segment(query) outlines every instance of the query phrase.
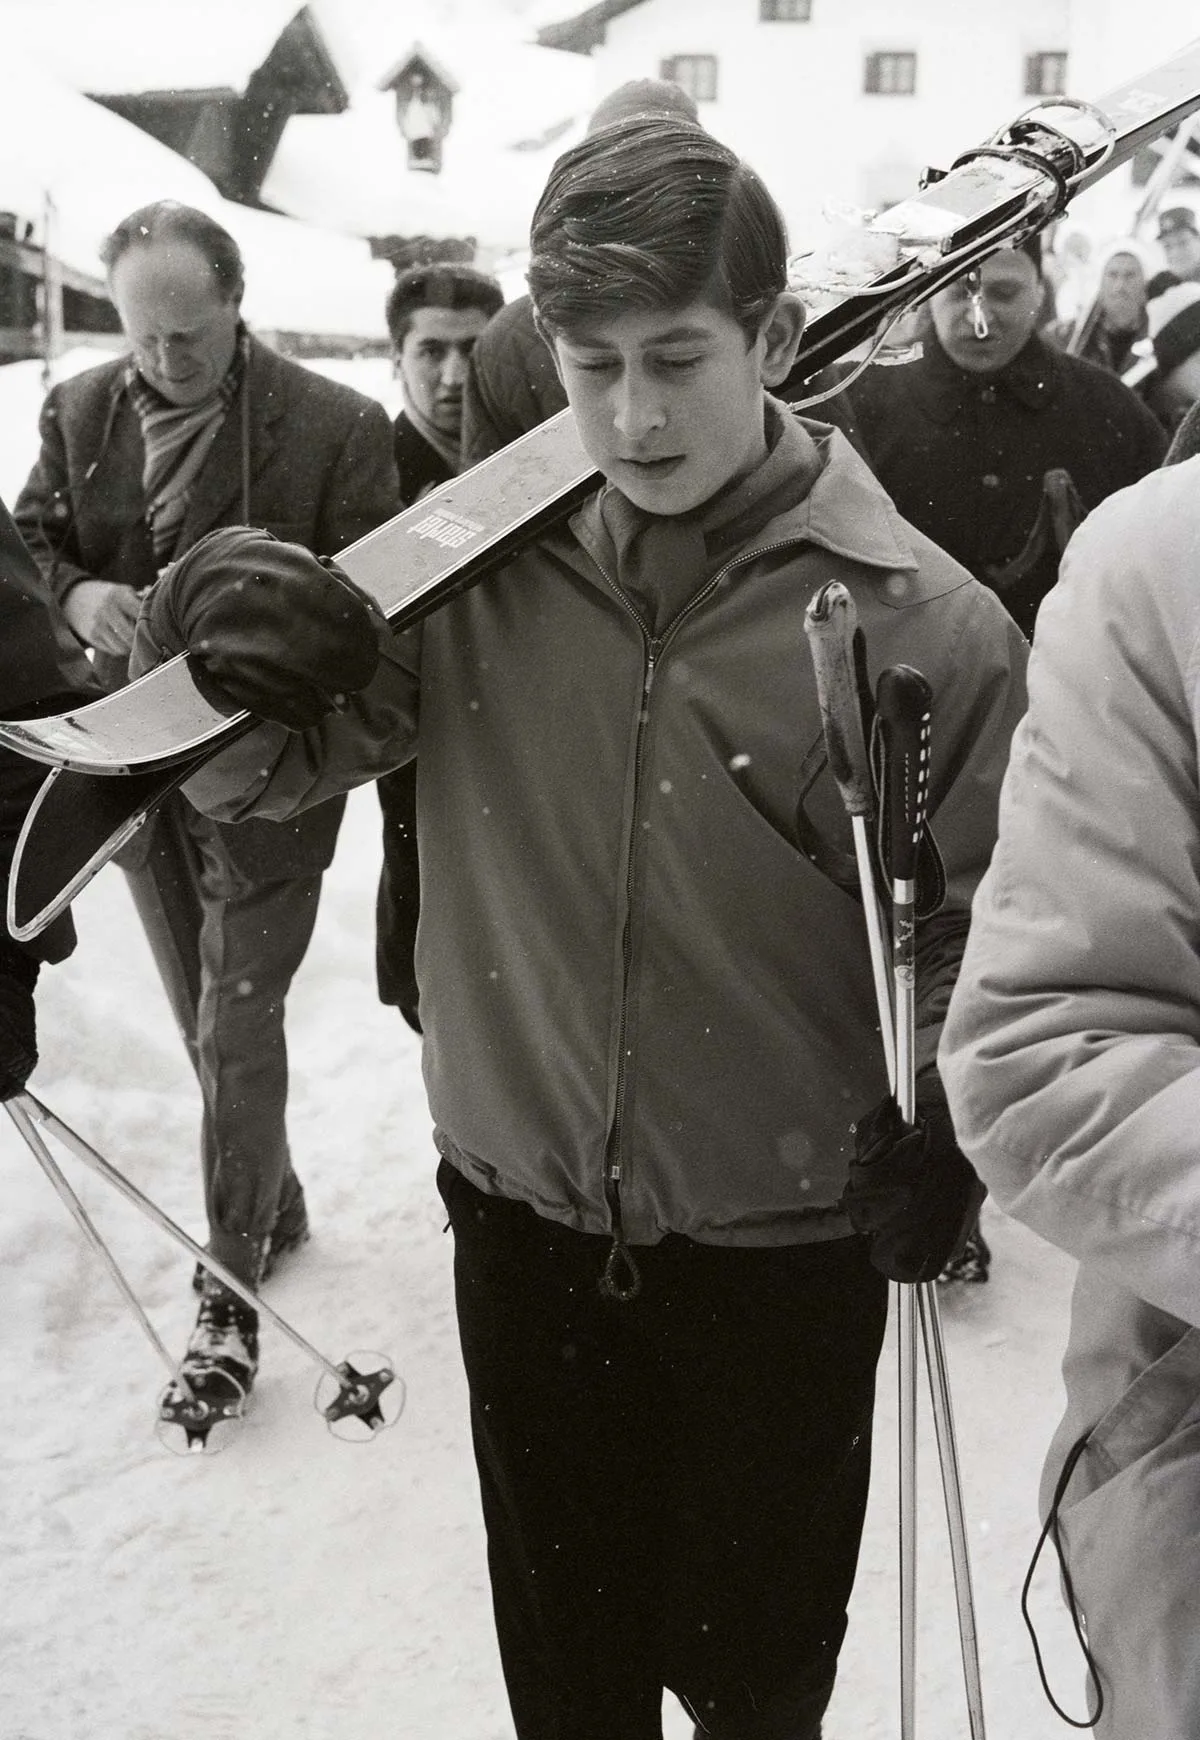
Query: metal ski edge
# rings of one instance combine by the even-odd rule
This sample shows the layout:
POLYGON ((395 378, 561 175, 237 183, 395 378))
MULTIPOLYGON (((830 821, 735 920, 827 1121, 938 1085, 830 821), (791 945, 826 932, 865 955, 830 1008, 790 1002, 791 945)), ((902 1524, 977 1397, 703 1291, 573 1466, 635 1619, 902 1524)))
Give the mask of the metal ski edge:
POLYGON ((201 755, 172 767, 133 774, 123 781, 101 780, 58 767, 50 771, 38 791, 18 835, 7 892, 5 921, 10 934, 19 942, 30 942, 66 910, 102 867, 132 838, 158 804, 197 770, 205 758, 201 755), (108 830, 101 836, 98 828, 88 828, 89 819, 73 795, 66 804, 72 821, 77 824, 76 839, 88 841, 78 862, 63 875, 61 857, 56 857, 56 874, 49 892, 37 888, 38 834, 47 814, 67 789, 59 781, 85 780, 87 798, 93 802, 103 793, 115 809, 115 820, 100 822, 108 830))

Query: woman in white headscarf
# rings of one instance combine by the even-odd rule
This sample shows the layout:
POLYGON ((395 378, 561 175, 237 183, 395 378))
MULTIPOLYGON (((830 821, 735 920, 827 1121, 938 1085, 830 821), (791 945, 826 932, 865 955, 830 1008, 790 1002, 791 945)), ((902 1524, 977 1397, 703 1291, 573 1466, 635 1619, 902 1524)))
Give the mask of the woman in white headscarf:
POLYGON ((1149 248, 1137 239, 1124 236, 1099 251, 1091 263, 1093 274, 1092 290, 1072 322, 1060 322, 1053 336, 1062 348, 1121 375, 1136 355, 1132 347, 1147 336, 1147 284, 1156 266, 1149 248))

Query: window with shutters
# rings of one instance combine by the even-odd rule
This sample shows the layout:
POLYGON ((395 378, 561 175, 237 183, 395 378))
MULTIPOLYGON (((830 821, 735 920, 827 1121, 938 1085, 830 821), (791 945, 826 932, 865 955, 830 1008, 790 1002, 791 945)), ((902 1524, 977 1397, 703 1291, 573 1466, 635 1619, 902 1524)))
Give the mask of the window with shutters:
POLYGON ((660 78, 678 85, 698 103, 715 101, 717 96, 717 57, 712 55, 684 54, 663 60, 660 69, 660 78))
POLYGON ((914 95, 916 88, 917 57, 914 52, 899 52, 885 51, 869 54, 866 58, 864 72, 864 91, 868 94, 895 95, 914 95))
POLYGON ((1064 94, 1066 89, 1067 65, 1068 57, 1066 51, 1045 51, 1027 55, 1025 62, 1025 94, 1037 97, 1052 97, 1064 94))
POLYGON ((812 0, 760 0, 759 15, 761 22, 811 22, 812 10, 812 0))

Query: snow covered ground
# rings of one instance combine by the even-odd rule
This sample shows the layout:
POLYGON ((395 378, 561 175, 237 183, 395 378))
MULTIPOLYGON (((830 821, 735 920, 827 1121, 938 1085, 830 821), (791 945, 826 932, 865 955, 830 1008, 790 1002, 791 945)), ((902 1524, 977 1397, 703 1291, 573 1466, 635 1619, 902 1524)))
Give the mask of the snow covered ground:
MULTIPOLYGON (((166 1376, 108 1278, 7 1120, 0 1118, 0 1305, 5 1602, 0 1627, 0 1734, 9 1740, 362 1740, 502 1740, 511 1733, 494 1644, 450 1292, 451 1248, 436 1195, 417 1039, 373 995, 371 947, 378 822, 373 793, 353 795, 312 947, 290 1002, 293 1146, 312 1209, 314 1240, 269 1286, 274 1305, 333 1361, 364 1345, 391 1353, 407 1385, 407 1407, 396 1427, 365 1446, 334 1441, 310 1403, 317 1372, 279 1332, 266 1328, 262 1377, 240 1436, 217 1456, 176 1459, 153 1436, 154 1398, 166 1376)), ((1040 1457, 1055 1418, 1070 1264, 993 1212, 986 1222, 998 1256, 991 1285, 947 1296, 945 1315, 967 1492, 989 1726, 993 1740, 1049 1740, 1062 1728, 1043 1700, 1016 1604, 1034 1533, 1034 1496, 1040 1457)), ((198 1099, 120 873, 108 868, 76 904, 81 945, 72 960, 42 976, 42 1060, 32 1088, 196 1236, 203 1236, 196 1144, 198 1099)), ((896 1677, 894 1355, 882 1366, 875 1493, 828 1740, 884 1740, 898 1732, 896 1677)), ((931 1434, 923 1416, 919 1714, 921 1735, 946 1740, 967 1734, 945 1532, 931 1434)), ((105 1184, 54 1148, 172 1349, 183 1347, 192 1310, 188 1258, 105 1184)), ((1081 1681, 1049 1570, 1039 1580, 1044 1639, 1061 1697, 1078 1710, 1081 1681)), ((670 1699, 665 1735, 680 1740, 690 1729, 670 1699)))

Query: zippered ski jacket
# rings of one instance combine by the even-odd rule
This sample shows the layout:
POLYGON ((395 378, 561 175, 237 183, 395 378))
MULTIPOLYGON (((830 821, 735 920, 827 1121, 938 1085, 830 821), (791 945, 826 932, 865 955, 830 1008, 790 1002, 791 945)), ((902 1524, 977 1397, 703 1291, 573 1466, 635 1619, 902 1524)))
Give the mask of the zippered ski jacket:
POLYGON ((1080 1261, 1064 1369, 1068 1408, 1047 1461, 1044 1509, 1073 1444, 1088 1439, 1065 1493, 1061 1517, 1068 1561, 1108 1695, 1102 1735, 1188 1740, 1200 1732, 1200 1662, 1196 1623, 1200 1546, 1200 880, 1200 458, 1191 458, 1109 498, 1068 545, 1061 582, 1042 607, 1031 668, 1030 713, 1018 731, 1002 801, 1000 843, 976 902, 971 937, 941 1046, 941 1064, 960 1141, 1003 1208, 1080 1261))
POLYGON ((965 934, 969 901, 993 845, 997 797, 1011 732, 1024 705, 1024 642, 996 600, 901 519, 842 435, 774 408, 791 454, 816 480, 799 505, 773 517, 652 637, 635 603, 600 566, 600 497, 406 636, 387 637, 378 675, 346 712, 299 736, 266 726, 212 763, 187 789, 214 816, 285 815, 398 764, 420 742, 418 788, 422 907, 417 953, 426 1081, 441 1150, 483 1189, 526 1201, 548 1219, 649 1244, 671 1230, 717 1244, 766 1245, 845 1235, 839 1204, 855 1118, 886 1092, 861 907, 798 849, 796 808, 807 783, 810 818, 847 853, 851 834, 828 772, 803 614, 818 586, 839 578, 854 595, 873 673, 902 660, 923 670, 935 690, 931 807, 950 882, 946 908, 922 928, 918 974, 922 1059, 930 1062, 965 934))

